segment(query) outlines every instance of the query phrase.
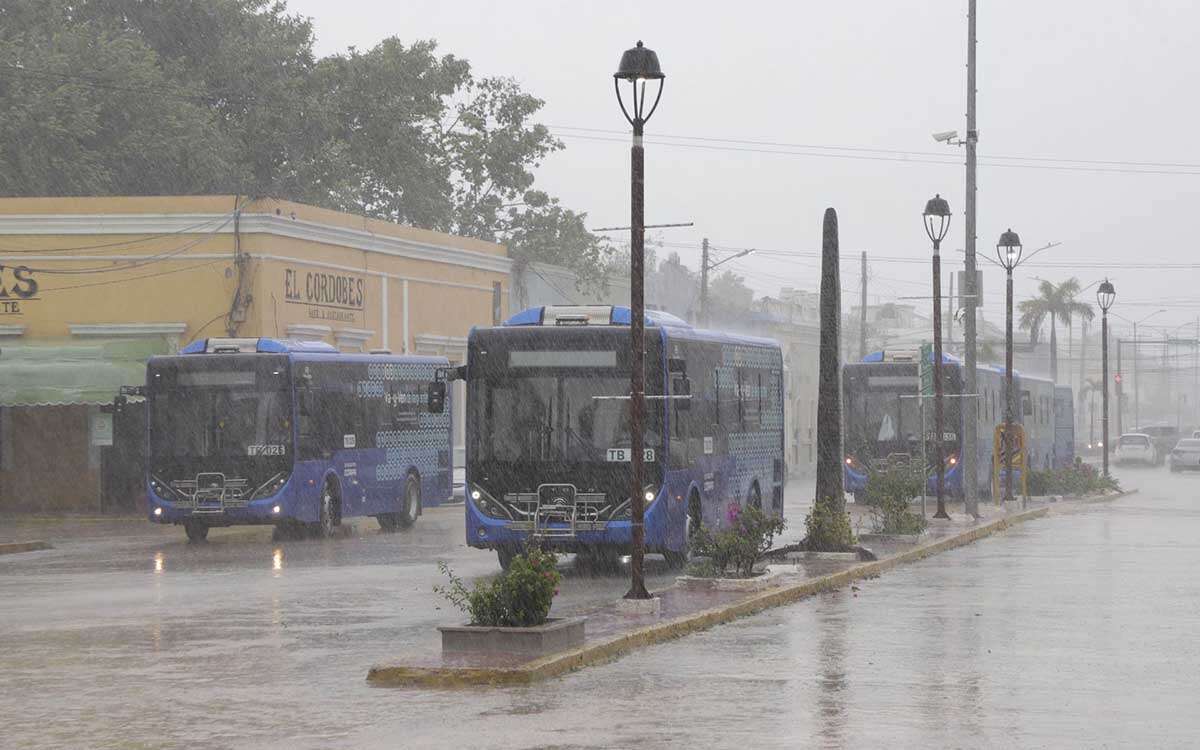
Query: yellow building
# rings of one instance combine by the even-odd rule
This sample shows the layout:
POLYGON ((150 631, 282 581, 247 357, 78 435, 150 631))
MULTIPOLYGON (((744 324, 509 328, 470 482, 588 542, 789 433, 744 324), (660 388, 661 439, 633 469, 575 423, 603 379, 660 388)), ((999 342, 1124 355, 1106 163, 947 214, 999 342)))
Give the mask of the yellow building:
MULTIPOLYGON (((444 355, 461 362, 470 327, 489 324, 507 312, 510 261, 503 246, 292 203, 232 196, 0 199, 0 509, 89 511, 137 508, 141 500, 142 409, 136 405, 114 416, 107 411, 121 385, 141 384, 147 356, 172 352, 193 339, 215 336, 263 336, 326 341, 345 351, 374 350, 444 355)), ((461 419, 456 428, 456 445, 462 445, 461 419)))

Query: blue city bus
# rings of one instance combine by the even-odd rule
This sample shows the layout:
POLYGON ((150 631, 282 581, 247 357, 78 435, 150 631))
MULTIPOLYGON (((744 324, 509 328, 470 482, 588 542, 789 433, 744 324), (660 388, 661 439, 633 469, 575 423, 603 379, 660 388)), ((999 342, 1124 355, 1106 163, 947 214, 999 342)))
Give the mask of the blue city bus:
POLYGON ((282 529, 330 536, 344 518, 373 515, 385 532, 412 525, 424 506, 439 505, 451 496, 451 414, 445 403, 431 404, 431 384, 449 366, 445 358, 341 353, 328 344, 259 338, 235 339, 210 338, 189 344, 177 355, 152 357, 147 364, 147 381, 141 392, 147 400, 147 489, 150 520, 158 523, 183 525, 190 541, 203 540, 211 527, 247 524, 273 524, 282 529))
MULTIPOLYGON (((547 306, 525 310, 499 326, 471 330, 466 362, 459 372, 467 380, 466 535, 469 546, 497 551, 502 568, 531 540, 549 549, 611 560, 629 549, 631 538, 629 392, 630 369, 629 308, 606 306, 547 306)), ((702 526, 713 529, 728 525, 734 509, 750 505, 783 516, 783 386, 781 349, 775 341, 698 329, 669 314, 651 311, 646 314, 645 541, 647 551, 660 553, 674 566, 687 561, 690 537, 702 526)))
MULTIPOLYGON (((913 462, 926 454, 927 492, 936 492, 936 436, 931 398, 925 398, 923 434, 919 392, 918 352, 904 350, 873 352, 861 361, 843 366, 845 489, 857 497, 864 492, 870 469, 894 462, 913 462)), ((1013 386, 1019 397, 1014 410, 1014 421, 1023 425, 1026 435, 1026 458, 1031 469, 1049 469, 1071 463, 1074 458, 1073 427, 1060 427, 1061 421, 1073 426, 1073 409, 1070 388, 1014 371, 1013 386)), ((959 498, 963 495, 962 455, 972 447, 963 445, 965 371, 961 361, 944 353, 942 370, 944 394, 942 448, 945 493, 959 498)), ((975 452, 979 495, 990 495, 995 426, 1004 423, 1004 368, 981 364, 977 366, 977 438, 975 452)))

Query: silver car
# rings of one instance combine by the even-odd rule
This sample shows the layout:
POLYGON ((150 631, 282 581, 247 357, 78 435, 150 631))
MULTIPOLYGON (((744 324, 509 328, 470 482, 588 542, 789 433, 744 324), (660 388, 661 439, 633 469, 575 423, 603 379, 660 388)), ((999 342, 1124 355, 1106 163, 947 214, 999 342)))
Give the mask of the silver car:
POLYGON ((1200 470, 1200 439, 1184 439, 1179 441, 1169 455, 1170 467, 1171 472, 1180 472, 1186 470, 1200 470))
POLYGON ((1115 463, 1119 465, 1137 463, 1153 466, 1158 465, 1158 456, 1153 440, 1149 435, 1141 433, 1127 433, 1120 436, 1114 454, 1115 463))

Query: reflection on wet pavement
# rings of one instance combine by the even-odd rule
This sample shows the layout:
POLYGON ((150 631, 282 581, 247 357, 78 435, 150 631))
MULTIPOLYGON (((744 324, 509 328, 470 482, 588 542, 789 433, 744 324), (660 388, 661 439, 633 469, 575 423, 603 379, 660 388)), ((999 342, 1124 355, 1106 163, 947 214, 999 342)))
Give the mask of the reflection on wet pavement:
MULTIPOLYGON (((534 686, 466 692, 370 688, 364 681, 367 666, 402 653, 436 648, 436 625, 459 618, 432 590, 441 558, 467 579, 496 572, 495 556, 464 548, 461 509, 430 510, 410 532, 383 536, 367 521, 352 535, 339 540, 271 542, 269 529, 217 530, 207 545, 187 545, 176 528, 78 529, 53 540, 57 549, 0 559, 0 669, 5 685, 0 717, 5 747, 408 748, 662 747, 1187 746, 1200 726, 1193 707, 1200 680, 1195 633, 1200 632, 1200 582, 1191 572, 1200 549, 1199 478, 1133 470, 1123 477, 1140 495, 1045 519, 842 590, 634 653, 619 660, 534 686)), ((556 613, 615 599, 628 587, 625 570, 606 578, 564 562, 566 577, 556 613)), ((665 585, 674 574, 653 557, 651 587, 665 585)), ((804 514, 789 512, 795 530, 804 514)))

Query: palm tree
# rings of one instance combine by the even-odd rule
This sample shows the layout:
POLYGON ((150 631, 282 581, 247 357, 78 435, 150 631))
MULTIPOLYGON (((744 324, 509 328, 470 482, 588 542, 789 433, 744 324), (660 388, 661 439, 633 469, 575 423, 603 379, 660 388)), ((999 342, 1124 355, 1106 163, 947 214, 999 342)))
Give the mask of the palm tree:
POLYGON ((1038 296, 1019 302, 1019 308, 1021 315, 1019 326, 1029 330, 1030 341, 1033 346, 1037 344, 1042 326, 1049 318, 1050 328, 1050 373, 1053 380, 1057 383, 1057 348, 1056 325, 1060 321, 1069 325, 1073 317, 1077 316, 1088 322, 1094 319, 1094 311, 1091 305, 1075 300, 1081 289, 1078 279, 1073 277, 1057 285, 1044 280, 1039 284, 1038 296))

